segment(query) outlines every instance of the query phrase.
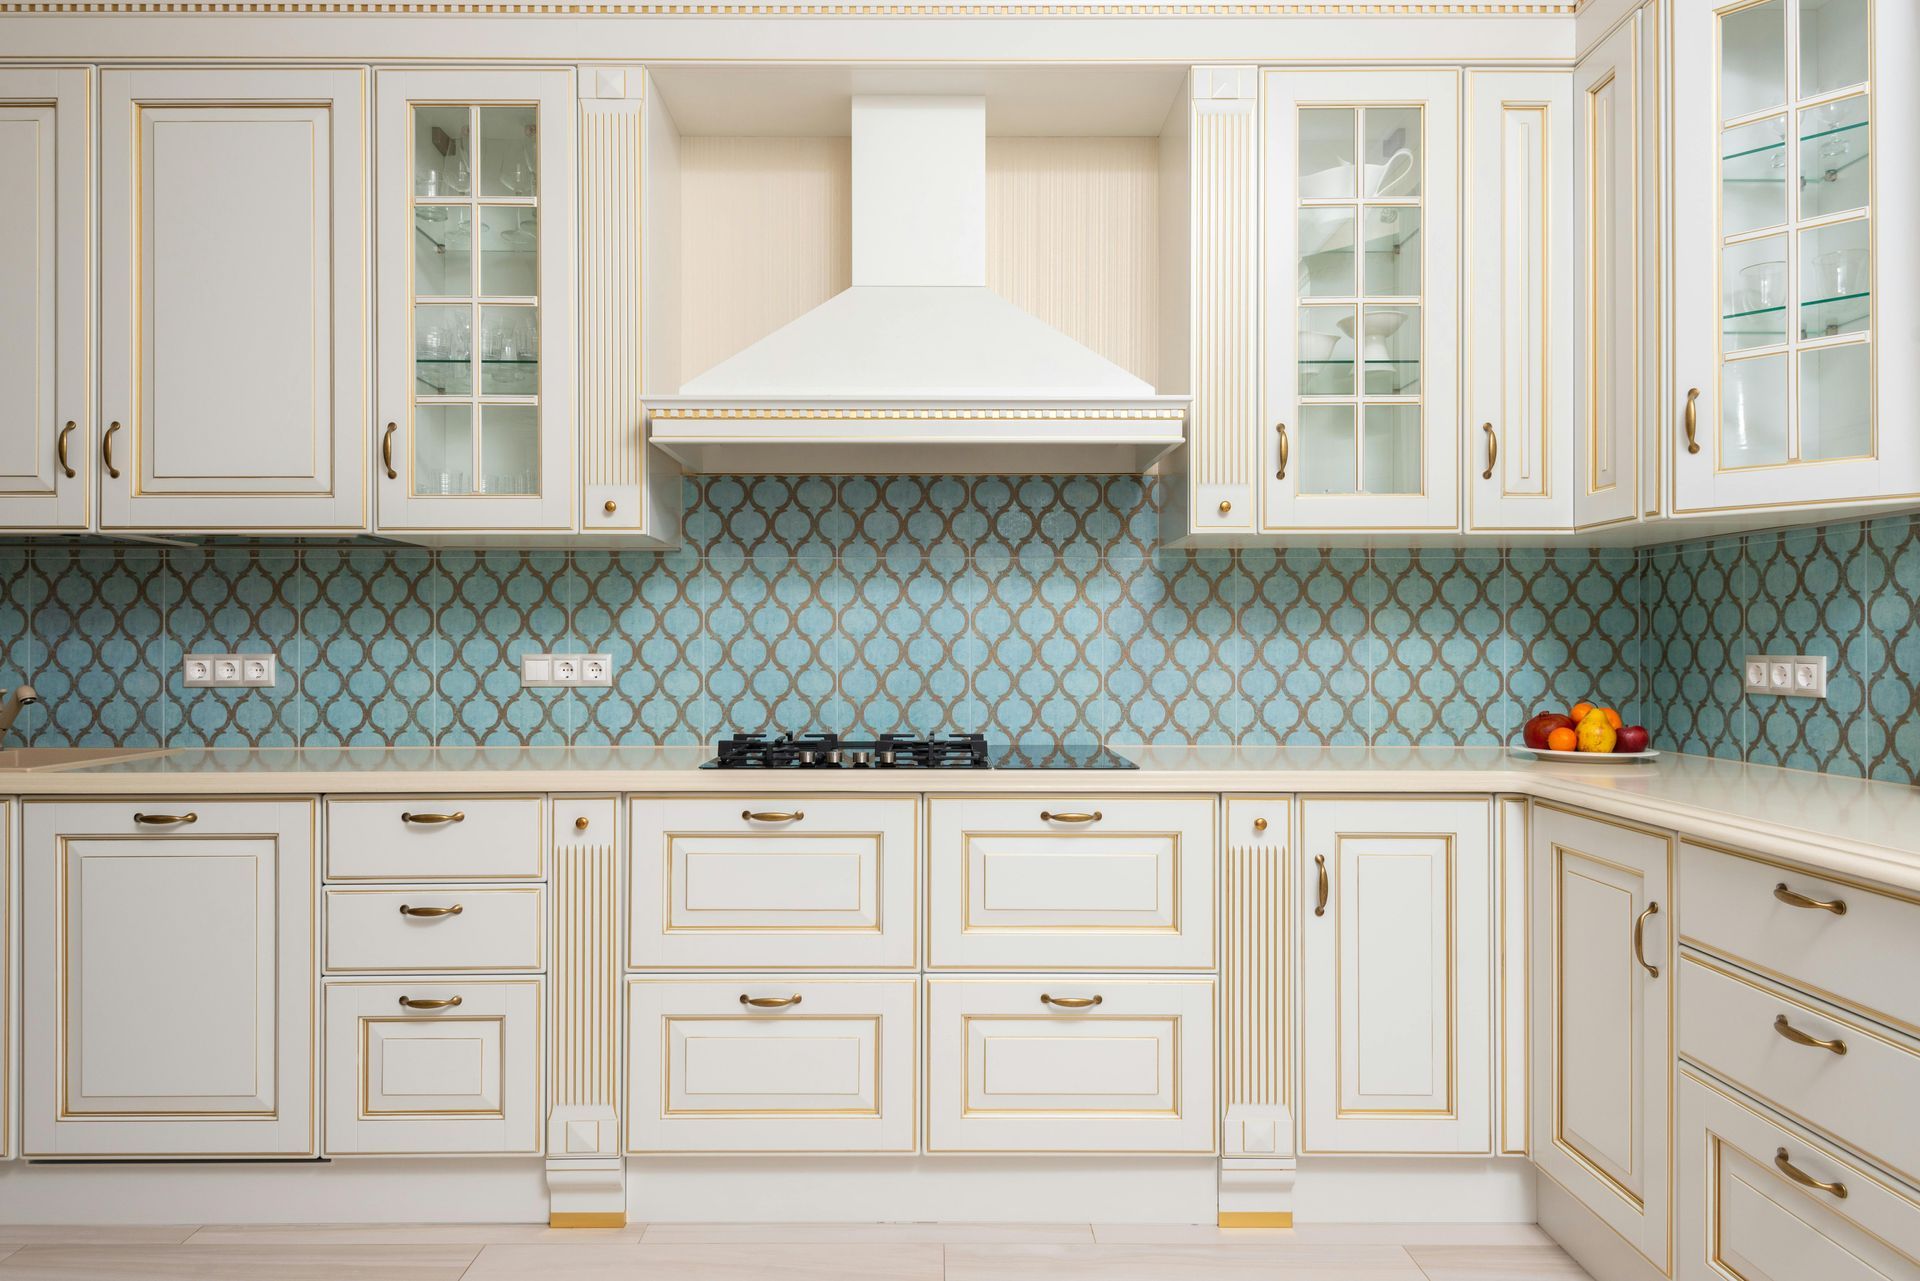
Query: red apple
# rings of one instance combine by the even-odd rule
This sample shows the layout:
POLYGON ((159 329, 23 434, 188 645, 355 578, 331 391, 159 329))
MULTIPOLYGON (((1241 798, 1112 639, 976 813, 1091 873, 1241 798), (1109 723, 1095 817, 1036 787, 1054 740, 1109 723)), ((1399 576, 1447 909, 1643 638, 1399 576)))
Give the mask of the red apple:
POLYGON ((1559 713, 1542 713, 1531 718, 1523 727, 1523 741, 1526 747, 1534 749, 1546 749, 1548 736, 1556 728, 1576 728, 1575 722, 1569 716, 1559 713))
POLYGON ((1646 750, 1649 742, 1649 733, 1645 727, 1634 725, 1620 727, 1616 735, 1615 752, 1638 752, 1646 750))

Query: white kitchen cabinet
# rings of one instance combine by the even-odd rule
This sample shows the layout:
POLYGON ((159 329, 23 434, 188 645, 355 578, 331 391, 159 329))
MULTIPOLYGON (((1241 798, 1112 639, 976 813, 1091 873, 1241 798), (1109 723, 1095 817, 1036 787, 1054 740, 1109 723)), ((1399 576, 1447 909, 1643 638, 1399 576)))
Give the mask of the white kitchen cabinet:
POLYGON ((1461 73, 1451 70, 1289 70, 1266 72, 1266 421, 1275 425, 1265 450, 1263 529, 1269 532, 1328 529, 1453 530, 1459 512, 1459 156, 1461 73))
POLYGON ((89 272, 92 183, 92 124, 89 113, 89 72, 79 68, 0 69, 0 170, 10 177, 0 196, 0 296, 9 302, 0 312, 0 528, 20 530, 85 530, 91 522, 93 482, 89 272))
POLYGON ((1533 1114, 1531 1128, 1532 1156, 1538 1168, 1664 1271, 1670 1256, 1671 1104, 1670 1016, 1673 984, 1673 853, 1671 837, 1653 829, 1535 801, 1531 837, 1533 931, 1531 943, 1533 1114))
POLYGON ((1572 82, 1564 71, 1474 71, 1467 76, 1467 172, 1473 177, 1464 195, 1467 236, 1465 370, 1468 411, 1464 449, 1470 530, 1562 531, 1573 523, 1574 334, 1568 307, 1577 290, 1572 212, 1574 187, 1572 82))
POLYGON ((0 801, 0 1161, 15 1155, 16 1144, 14 1083, 16 1078, 13 1033, 14 992, 18 972, 16 938, 13 842, 14 810, 12 801, 0 801))
POLYGON ((1900 142, 1920 108, 1912 51, 1920 45, 1920 6, 1895 0, 1678 0, 1674 13, 1673 236, 1674 509, 1678 513, 1784 509, 1920 495, 1920 436, 1911 430, 1907 412, 1920 390, 1920 263, 1905 232, 1920 213, 1920 168, 1908 162, 1900 142))
POLYGON ((359 531, 367 527, 367 278, 364 71, 287 67, 274 69, 110 69, 101 72, 100 319, 101 526, 106 529, 283 532, 359 531))
POLYGON ((514 70, 381 70, 375 84, 378 359, 377 521, 380 529, 418 533, 573 528, 573 339, 575 258, 572 71, 514 70))
POLYGON ((161 801, 31 802, 24 806, 23 1152, 44 1157, 311 1155, 314 1151, 314 805, 308 801, 211 801, 176 798, 161 801))
POLYGON ((1492 1143, 1490 802, 1484 797, 1310 797, 1303 800, 1300 869, 1302 1117, 1302 1153, 1487 1153, 1492 1143))

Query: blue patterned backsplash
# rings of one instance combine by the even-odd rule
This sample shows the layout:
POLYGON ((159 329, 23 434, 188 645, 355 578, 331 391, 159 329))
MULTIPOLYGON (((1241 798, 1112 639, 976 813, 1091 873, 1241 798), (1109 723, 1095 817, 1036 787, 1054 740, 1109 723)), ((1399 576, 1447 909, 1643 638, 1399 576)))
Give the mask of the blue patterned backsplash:
POLYGON ((419 550, 366 542, 341 546, 161 548, 99 542, 0 547, 0 680, 30 679, 44 699, 20 721, 31 745, 265 746, 689 743, 747 729, 982 730, 998 738, 1313 744, 1477 744, 1510 741, 1530 711, 1596 694, 1654 731, 1655 744, 1910 781, 1920 750, 1914 598, 1920 586, 1920 545, 1907 522, 1840 526, 1641 551, 1562 549, 1160 551, 1154 484, 1134 478, 707 478, 690 483, 686 548, 673 552, 419 550), (1777 652, 1827 653, 1834 665, 1829 703, 1742 698, 1732 658, 1758 634, 1777 652), (262 690, 184 690, 178 670, 185 652, 277 652, 279 684, 262 690), (521 653, 610 652, 617 668, 613 690, 521 689, 521 653))

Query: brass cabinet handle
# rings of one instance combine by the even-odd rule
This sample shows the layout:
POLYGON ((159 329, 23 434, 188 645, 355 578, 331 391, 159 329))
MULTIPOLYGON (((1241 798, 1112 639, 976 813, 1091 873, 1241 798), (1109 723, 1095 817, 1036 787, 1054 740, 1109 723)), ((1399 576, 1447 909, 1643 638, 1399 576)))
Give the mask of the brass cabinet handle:
POLYGON ((739 1002, 744 1006, 765 1009, 776 1009, 787 1008, 801 1003, 803 997, 798 993, 785 997, 751 997, 743 992, 739 997, 739 1002))
POLYGON ((1097 1006, 1103 1004, 1103 997, 1098 994, 1088 997, 1055 997, 1043 992, 1039 998, 1043 1004, 1065 1009, 1083 1009, 1097 1006))
POLYGON ((397 431, 397 423, 390 421, 386 426, 383 434, 381 446, 382 462, 387 479, 398 479, 398 474, 394 464, 393 453, 394 436, 397 431))
POLYGON ((458 995, 446 998, 413 998, 402 994, 397 1002, 403 1007, 411 1009, 428 1010, 459 1007, 464 999, 458 995))
POLYGON ((589 819, 585 816, 579 816, 574 821, 573 827, 579 831, 584 831, 588 829, 589 825, 589 819))
POLYGON ((617 501, 608 498, 603 505, 603 511, 608 515, 614 514, 617 510, 617 501))
POLYGON ((1777 1150, 1774 1162, 1777 1168, 1791 1180, 1803 1186, 1826 1192, 1838 1199, 1847 1199, 1848 1191, 1845 1185, 1839 1182, 1827 1182, 1816 1179, 1801 1170, 1792 1163, 1786 1148, 1782 1147, 1777 1150))
POLYGON ((1256 817, 1253 821, 1252 825, 1254 832, 1264 832, 1267 828, 1269 824, 1267 819, 1263 817, 1256 817))
POLYGON ((1826 1050, 1837 1056, 1844 1056, 1849 1051, 1846 1042, 1841 1039, 1824 1039, 1813 1036, 1793 1026, 1785 1014, 1781 1014, 1775 1019, 1774 1029, 1780 1036, 1798 1045, 1826 1050))
POLYGON ((1225 515, 1231 512, 1231 502, 1228 500, 1221 500, 1218 505, 1218 514, 1225 515))
POLYGON ((802 821, 805 816, 803 811, 759 811, 743 810, 741 817, 746 821, 764 823, 781 823, 802 821))
POLYGON ((115 434, 120 430, 121 424, 117 421, 112 421, 102 439, 102 454, 105 467, 110 478, 119 479, 121 474, 114 462, 112 452, 112 441, 115 434))
POLYGON ((403 812, 400 817, 403 823, 418 825, 443 825, 463 822, 465 817, 463 810, 450 813, 419 813, 403 812))
POLYGON ((1778 901, 1797 908, 1826 911, 1838 916, 1845 916, 1848 910, 1846 901, 1842 899, 1823 900, 1814 898, 1791 889, 1784 881, 1777 884, 1773 891, 1773 895, 1778 901))
POLYGON ((443 918, 461 915, 464 907, 457 903, 447 907, 413 907, 406 904, 399 905, 399 913, 404 916, 418 918, 443 918))
POLYGON ((1086 824, 1102 821, 1103 813, 1097 810, 1090 812, 1057 812, 1041 811, 1040 816, 1041 821, 1048 822, 1074 824, 1086 824))
POLYGON ((74 420, 68 420, 58 434, 56 449, 57 464, 68 479, 74 478, 78 475, 69 458, 69 438, 78 426, 74 420))
POLYGON ((133 816, 135 823, 154 826, 170 826, 191 824, 197 822, 197 813, 190 811, 183 814, 149 814, 136 812, 133 816))
POLYGON ((1287 427, 1283 421, 1276 425, 1278 440, 1278 468, 1275 479, 1284 480, 1287 472, 1290 451, 1287 427))
POLYGON ((1701 393, 1698 387, 1689 389, 1684 410, 1683 421, 1687 444, 1687 451, 1690 455, 1699 453, 1701 448, 1697 438, 1698 420, 1697 401, 1701 393))
POLYGON ((1647 971, 1651 977, 1656 979, 1660 977, 1659 967, 1647 961, 1644 949, 1644 927, 1648 918, 1658 914, 1661 908, 1656 900, 1650 903, 1638 916, 1635 921, 1632 938, 1635 958, 1647 971))
POLYGON ((1317 901, 1313 912, 1316 917, 1324 916, 1328 907, 1330 894, 1330 880, 1325 857, 1321 855, 1315 855, 1315 861, 1317 872, 1317 901))
POLYGON ((1483 427, 1487 443, 1487 460, 1486 467, 1481 474, 1483 480, 1491 480, 1493 475, 1498 456, 1498 440, 1495 430, 1490 422, 1484 422, 1483 427))

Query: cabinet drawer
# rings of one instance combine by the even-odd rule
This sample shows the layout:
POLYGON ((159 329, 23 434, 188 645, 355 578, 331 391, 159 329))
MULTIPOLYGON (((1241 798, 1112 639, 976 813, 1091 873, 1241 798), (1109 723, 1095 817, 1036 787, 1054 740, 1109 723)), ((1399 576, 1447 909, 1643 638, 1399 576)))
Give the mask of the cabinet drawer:
POLYGON ((329 887, 326 892, 325 968, 331 972, 378 972, 537 971, 543 968, 544 886, 488 887, 436 885, 389 889, 329 887))
POLYGON ((1866 1021, 1840 1017, 1835 1009, 1790 997, 1788 992, 1687 956, 1681 962, 1678 1024, 1680 1053, 1911 1179, 1920 1169, 1920 1113, 1906 1103, 1920 1094, 1920 1043, 1870 1028, 1866 1021), (1790 1038, 1795 1036, 1839 1043, 1833 1050, 1790 1038))
POLYGON ((910 798, 783 796, 761 794, 713 798, 634 799, 631 804, 629 961, 632 967, 766 968, 905 968, 915 964, 917 799, 910 798))
POLYGON ((1682 842, 1679 930, 1682 940, 1727 955, 1794 986, 1920 1030, 1920 989, 1910 979, 1920 968, 1920 903, 1843 880, 1820 876, 1756 858, 1682 842), (1805 902, 1844 905, 1844 913, 1809 905, 1805 902))
POLYGON ((628 980, 629 1072, 628 1145, 633 1152, 841 1151, 906 1152, 914 1150, 916 983, 912 978, 858 979, 750 975, 722 979, 678 980, 636 978, 628 980))
POLYGON ((929 962, 938 968, 1159 970, 1213 967, 1215 801, 1209 797, 1094 797, 1041 795, 1013 799, 946 798, 929 801, 929 962))
POLYGON ((1213 1050, 1214 982, 1210 979, 1139 980, 1083 975, 996 979, 928 979, 928 1151, 1209 1152, 1214 1149, 1213 1050))
POLYGON ((541 1046, 541 979, 377 983, 332 979, 325 983, 326 1149, 330 1154, 533 1153, 542 1151, 541 1046), (407 1002, 447 1002, 424 1008, 407 1002))
POLYGON ((1908 1196, 1841 1148, 1813 1141, 1792 1126, 1715 1084, 1684 1070, 1679 1075, 1679 1189, 1677 1281, 1813 1281, 1883 1281, 1920 1276, 1920 1209, 1908 1196), (1845 1196, 1798 1180, 1793 1175, 1845 1188, 1845 1196))
POLYGON ((327 802, 327 877, 331 880, 460 880, 539 879, 544 873, 547 831, 543 796, 506 797, 440 796, 403 798, 331 799, 327 802))

